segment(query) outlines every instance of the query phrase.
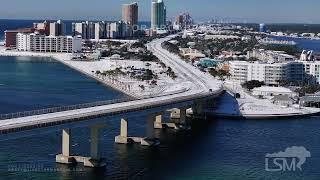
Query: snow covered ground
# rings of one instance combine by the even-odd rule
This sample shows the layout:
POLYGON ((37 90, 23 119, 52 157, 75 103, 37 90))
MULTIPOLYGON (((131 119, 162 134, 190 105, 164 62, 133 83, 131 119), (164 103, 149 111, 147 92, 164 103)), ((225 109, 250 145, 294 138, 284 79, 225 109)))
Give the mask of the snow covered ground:
POLYGON ((179 57, 174 55, 163 49, 162 50, 161 43, 166 40, 171 38, 167 38, 154 41, 147 46, 149 47, 153 46, 157 48, 150 49, 158 58, 168 66, 162 69, 161 65, 155 62, 146 62, 130 60, 116 60, 104 59, 100 61, 77 61, 71 60, 72 58, 71 54, 61 53, 48 53, 26 52, 20 52, 12 50, 7 50, 3 47, 0 47, 0 56, 28 56, 47 57, 51 57, 68 66, 90 76, 103 83, 123 92, 128 95, 138 98, 143 98, 163 96, 182 93, 185 92, 195 93, 208 92, 211 88, 212 92, 221 89, 222 82, 216 80, 212 77, 206 75, 202 72, 194 67, 182 61, 179 57), (133 66, 138 69, 143 68, 152 70, 158 76, 157 80, 157 85, 151 85, 151 83, 147 81, 143 81, 132 78, 128 75, 110 76, 102 76, 96 75, 96 71, 105 72, 103 71, 113 70, 119 67, 125 68, 126 67, 133 66), (166 74, 167 67, 171 67, 177 76, 177 78, 173 79, 166 74), (142 85, 145 88, 141 88, 142 85))
MULTIPOLYGON (((214 113, 222 115, 231 116, 259 117, 290 116, 302 115, 320 113, 320 109, 316 108, 311 108, 305 107, 301 108, 297 106, 293 107, 285 107, 274 104, 268 99, 258 99, 250 95, 243 90, 240 84, 235 84, 229 81, 225 81, 223 85, 224 87, 241 94, 242 99, 234 99, 232 95, 228 94, 221 98, 221 102, 219 106, 214 112, 214 113)), ((169 58, 163 57, 162 58, 166 64, 170 64, 174 66, 174 70, 182 74, 186 74, 193 75, 189 79, 194 86, 191 88, 196 89, 216 89, 222 83, 217 80, 207 73, 199 71, 199 69, 184 61, 178 56, 170 53, 164 50, 160 46, 161 42, 166 41, 175 36, 169 36, 169 37, 161 39, 154 41, 148 45, 149 50, 155 49, 154 53, 159 57, 163 56, 167 56, 169 58), (167 62, 168 58, 174 60, 181 65, 176 65, 171 62, 167 62)))
POLYGON ((107 84, 111 84, 115 86, 119 89, 127 94, 131 95, 138 98, 153 97, 183 92, 189 90, 184 86, 188 83, 179 77, 174 80, 165 73, 164 72, 168 69, 160 67, 162 66, 155 62, 146 62, 130 60, 111 60, 106 58, 99 61, 81 61, 65 60, 62 62, 74 68, 84 72, 89 75, 94 77, 107 84), (152 70, 158 77, 156 80, 158 85, 151 85, 150 81, 143 81, 132 78, 128 75, 106 76, 99 76, 94 72, 98 71, 102 72, 110 70, 114 70, 117 68, 122 68, 122 71, 128 71, 124 69, 127 67, 133 67, 137 69, 143 69, 143 68, 152 70), (143 85, 144 89, 141 88, 143 85))
POLYGON ((71 54, 61 53, 48 53, 26 52, 19 52, 11 50, 7 51, 2 47, 0 47, 0 56, 24 56, 47 57, 51 57, 68 66, 90 76, 103 83, 114 88, 123 92, 128 95, 138 98, 155 97, 157 96, 168 95, 184 92, 189 90, 188 87, 188 83, 178 76, 175 80, 174 80, 165 73, 160 74, 160 72, 166 71, 166 68, 162 68, 158 63, 153 62, 146 62, 130 60, 117 60, 103 59, 100 61, 75 61, 70 59, 72 58, 71 54), (123 67, 133 66, 136 68, 141 68, 152 69, 158 76, 157 85, 150 85, 150 82, 144 81, 140 81, 136 79, 130 78, 129 76, 103 77, 96 75, 95 72, 98 71, 105 72, 103 71, 113 70, 119 67, 123 67), (138 85, 142 85, 146 88, 143 89, 138 85), (149 67, 147 63, 151 64, 149 67))
MULTIPOLYGON (((71 60, 72 56, 70 54, 60 53, 45 53, 27 52, 7 51, 2 47, 0 45, 0 56, 28 56, 51 57, 56 59, 64 64, 92 77, 105 84, 121 91, 133 97, 139 98, 154 97, 183 94, 199 94, 211 91, 217 91, 222 88, 222 82, 216 79, 207 73, 201 72, 198 68, 191 65, 182 60, 180 57, 169 52, 161 47, 162 42, 170 40, 174 36, 170 36, 165 38, 155 40, 148 44, 147 45, 148 49, 156 55, 167 67, 171 67, 178 77, 174 80, 165 73, 159 73, 165 70, 165 69, 155 62, 145 62, 130 60, 116 60, 104 59, 100 61, 93 61, 89 62, 85 61, 75 61, 71 60), (95 74, 96 71, 104 71, 113 70, 119 67, 125 68, 129 66, 133 66, 136 68, 144 68, 153 70, 158 76, 157 85, 150 85, 150 82, 137 80, 125 75, 114 77, 102 77, 95 74), (145 88, 144 91, 141 87, 142 84, 145 88)), ((224 87, 230 90, 241 94, 241 99, 234 99, 233 97, 229 96, 224 97, 221 104, 213 113, 232 116, 244 116, 248 117, 253 116, 259 116, 263 117, 274 116, 280 116, 301 115, 319 113, 320 109, 314 108, 284 107, 273 104, 269 99, 258 99, 245 92, 240 85, 228 81, 224 83, 224 87)))
POLYGON ((214 112, 221 115, 252 117, 262 117, 279 116, 302 115, 319 113, 320 109, 316 108, 303 107, 301 108, 297 106, 289 107, 285 107, 274 104, 268 99, 258 99, 252 96, 246 92, 244 90, 239 83, 234 83, 227 80, 224 84, 225 88, 233 92, 239 93, 242 97, 239 99, 235 99, 232 95, 228 94, 223 98, 219 107, 214 112))

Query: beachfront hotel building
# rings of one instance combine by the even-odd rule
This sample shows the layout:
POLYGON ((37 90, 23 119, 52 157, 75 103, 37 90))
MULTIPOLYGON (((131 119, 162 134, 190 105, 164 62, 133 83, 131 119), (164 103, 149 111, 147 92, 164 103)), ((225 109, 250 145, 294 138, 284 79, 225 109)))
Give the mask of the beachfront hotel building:
POLYGON ((16 48, 18 51, 22 51, 43 52, 56 52, 67 53, 80 52, 82 49, 82 40, 80 37, 64 36, 47 36, 36 33, 26 34, 28 33, 18 33, 16 36, 16 48))
POLYGON ((73 36, 80 36, 84 39, 87 39, 87 23, 85 22, 81 22, 79 23, 72 23, 72 28, 73 36))
POLYGON ((8 30, 4 31, 5 35, 5 47, 8 48, 16 48, 16 43, 17 45, 16 39, 17 41, 16 35, 19 33, 32 33, 36 30, 33 28, 22 28, 20 29, 12 30, 8 30))
POLYGON ((84 22, 76 23, 72 23, 72 26, 73 36, 80 36, 84 39, 101 39, 105 38, 105 23, 103 22, 99 22, 95 23, 95 22, 86 21, 84 22))
POLYGON ((229 61, 230 69, 231 79, 236 82, 243 83, 247 81, 255 80, 262 81, 267 85, 274 86, 278 86, 281 81, 296 82, 303 82, 304 78, 304 67, 303 63, 294 61, 282 62, 278 63, 274 63, 259 61, 252 62, 246 61, 229 61))
POLYGON ((115 39, 124 38, 130 36, 130 29, 128 25, 128 24, 123 21, 122 21, 107 23, 103 21, 99 22, 93 22, 85 21, 87 22, 76 23, 72 23, 72 26, 73 36, 81 36, 83 40, 84 39, 97 39, 95 40, 104 39, 115 39))
POLYGON ((161 29, 165 28, 166 22, 166 8, 163 0, 154 0, 152 1, 151 18, 151 28, 154 29, 161 29))
POLYGON ((138 3, 136 2, 129 4, 123 4, 122 9, 122 21, 131 26, 139 25, 138 24, 138 3))

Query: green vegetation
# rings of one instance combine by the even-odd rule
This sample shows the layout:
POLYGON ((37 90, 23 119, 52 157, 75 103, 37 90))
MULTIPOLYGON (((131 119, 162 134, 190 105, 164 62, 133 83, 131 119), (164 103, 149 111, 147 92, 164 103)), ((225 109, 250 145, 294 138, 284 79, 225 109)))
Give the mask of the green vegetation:
POLYGON ((304 86, 296 90, 295 92, 299 93, 301 95, 309 94, 313 94, 320 91, 320 85, 308 85, 304 86))
POLYGON ((143 42, 139 41, 140 42, 136 42, 131 45, 131 48, 141 48, 145 49, 145 44, 143 42))
POLYGON ((104 71, 103 73, 100 73, 105 76, 107 75, 111 76, 110 75, 112 76, 119 75, 126 75, 126 73, 120 69, 123 69, 121 68, 117 68, 113 70, 104 71))
POLYGON ((146 53, 140 53, 128 52, 124 52, 119 55, 125 59, 138 59, 142 61, 146 61, 159 62, 159 59, 149 51, 144 52, 146 53))
POLYGON ((214 77, 219 77, 220 80, 225 80, 226 77, 230 77, 230 73, 225 71, 221 69, 218 70, 214 69, 210 69, 209 71, 210 75, 212 75, 214 77))
POLYGON ((178 44, 173 46, 169 46, 172 51, 175 52, 176 50, 175 46, 183 48, 188 48, 188 42, 194 42, 195 44, 194 48, 206 55, 206 56, 210 58, 214 58, 214 56, 218 55, 223 51, 237 51, 241 53, 242 54, 246 54, 247 51, 251 51, 254 47, 255 48, 258 43, 256 39, 252 37, 251 39, 247 40, 235 39, 237 40, 231 39, 212 39, 194 38, 186 37, 188 38, 177 37, 172 40, 176 40, 179 42, 178 44))
POLYGON ((255 61, 259 61, 259 59, 255 57, 251 57, 247 60, 253 62, 255 61))
POLYGON ((179 55, 180 53, 179 46, 173 44, 169 42, 166 41, 162 43, 162 47, 172 53, 175 54, 179 55))
POLYGON ((171 67, 168 67, 167 72, 166 70, 167 75, 173 79, 176 79, 177 77, 174 71, 173 72, 171 67))
POLYGON ((250 81, 249 81, 242 84, 242 87, 245 88, 250 91, 255 88, 260 87, 264 85, 265 85, 265 83, 260 81, 254 80, 250 81))

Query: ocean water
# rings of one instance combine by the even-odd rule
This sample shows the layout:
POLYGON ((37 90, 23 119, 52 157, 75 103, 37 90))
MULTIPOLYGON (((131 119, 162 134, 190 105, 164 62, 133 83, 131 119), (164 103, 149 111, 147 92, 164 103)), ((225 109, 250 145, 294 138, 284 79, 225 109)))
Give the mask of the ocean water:
POLYGON ((320 52, 320 40, 313 40, 301 38, 285 37, 273 37, 276 39, 281 40, 285 40, 292 41, 296 42, 298 47, 301 49, 312 50, 316 52, 320 52))
MULTIPOLYGON (((161 140, 161 146, 151 148, 134 145, 129 146, 114 144, 114 138, 119 132, 119 119, 103 119, 107 122, 100 139, 102 156, 107 159, 107 168, 96 170, 84 168, 80 165, 73 167, 55 164, 55 155, 61 152, 61 132, 56 132, 0 142, 0 179, 152 179, 259 179, 318 179, 320 172, 318 168, 320 164, 320 124, 319 117, 309 117, 309 118, 275 120, 236 120, 211 118, 207 120, 200 120, 194 121, 191 131, 158 130, 157 135, 161 140), (311 158, 307 158, 306 162, 302 167, 304 171, 286 172, 265 172, 265 154, 282 151, 291 146, 302 146, 311 152, 311 158)), ((125 97, 123 95, 92 80, 71 69, 48 58, 25 57, 21 58, 7 57, 0 57, 0 113, 13 112, 20 110, 54 106, 125 97)), ((72 129, 73 138, 72 143, 73 154, 88 155, 89 149, 89 132, 87 128, 72 129)), ((140 112, 136 118, 129 119, 129 135, 144 136, 146 113, 140 112)))

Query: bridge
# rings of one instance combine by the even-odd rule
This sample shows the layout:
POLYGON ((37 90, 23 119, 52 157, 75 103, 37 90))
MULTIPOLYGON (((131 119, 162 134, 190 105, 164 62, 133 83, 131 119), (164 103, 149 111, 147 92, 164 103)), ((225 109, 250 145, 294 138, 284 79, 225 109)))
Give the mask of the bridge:
POLYGON ((0 139, 4 140, 27 136, 39 132, 57 131, 62 130, 62 153, 56 156, 56 162, 66 164, 81 162, 88 167, 98 167, 105 166, 104 160, 99 156, 99 131, 104 127, 105 123, 100 117, 107 117, 118 118, 120 120, 120 135, 114 138, 116 143, 126 144, 131 142, 140 143, 141 145, 150 146, 157 143, 154 134, 154 129, 160 129, 164 127, 168 127, 177 129, 181 126, 188 127, 188 122, 186 117, 187 109, 192 109, 194 115, 204 115, 203 111, 203 106, 221 94, 223 90, 221 83, 201 72, 194 67, 184 62, 161 48, 161 43, 173 37, 164 38, 156 40, 147 45, 150 50, 166 64, 172 66, 172 69, 191 83, 189 90, 181 93, 171 95, 141 99, 123 99, 110 101, 106 101, 54 108, 0 115, 0 139), (71 130, 76 127, 90 127, 90 157, 74 156, 72 155, 70 142, 72 137, 71 130), (128 119, 140 111, 147 112, 146 127, 146 133, 145 137, 134 137, 128 136, 128 119), (172 110, 171 117, 176 117, 176 121, 164 123, 163 118, 164 112, 173 108, 177 109, 178 113, 172 110))

